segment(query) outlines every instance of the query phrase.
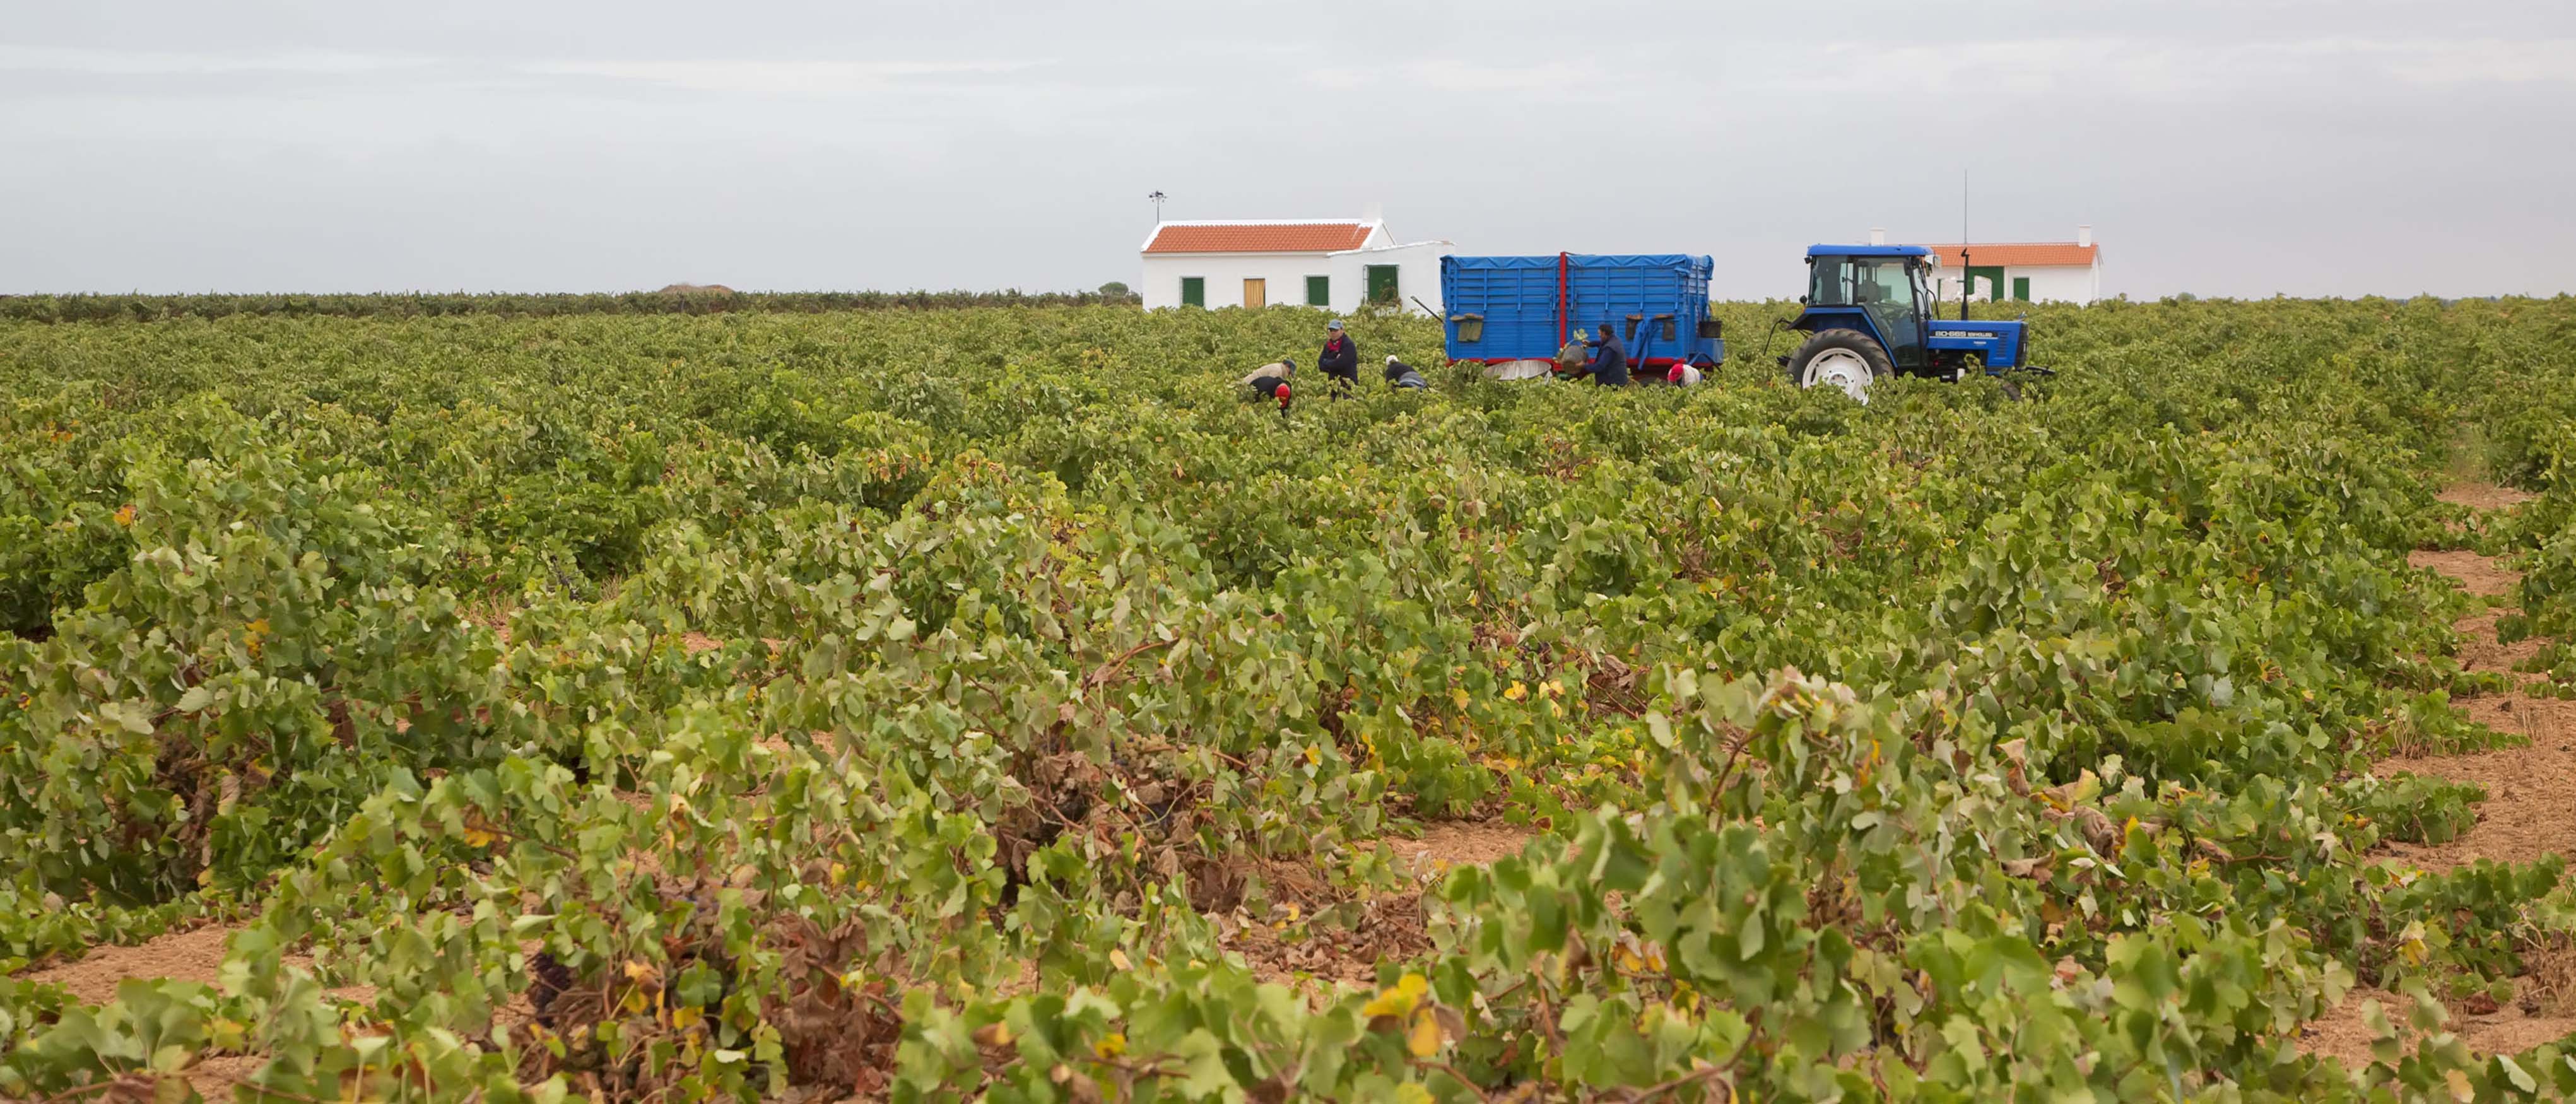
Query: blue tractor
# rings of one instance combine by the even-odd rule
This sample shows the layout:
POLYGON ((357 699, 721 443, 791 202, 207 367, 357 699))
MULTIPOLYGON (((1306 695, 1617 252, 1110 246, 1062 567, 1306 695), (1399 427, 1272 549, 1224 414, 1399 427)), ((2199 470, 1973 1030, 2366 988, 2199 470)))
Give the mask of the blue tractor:
POLYGON ((1964 295, 1957 321, 1938 318, 1938 304, 1927 288, 1927 274, 1936 261, 1927 247, 1909 245, 1817 245, 1809 246, 1810 290, 1799 298, 1805 309, 1789 327, 1809 333, 1797 350, 1779 359, 1794 386, 1832 386, 1865 403, 1872 382, 1899 373, 1955 380, 1977 373, 1996 376, 2020 372, 2047 373, 2025 363, 2025 323, 2018 321, 1974 321, 1967 319, 1964 295))

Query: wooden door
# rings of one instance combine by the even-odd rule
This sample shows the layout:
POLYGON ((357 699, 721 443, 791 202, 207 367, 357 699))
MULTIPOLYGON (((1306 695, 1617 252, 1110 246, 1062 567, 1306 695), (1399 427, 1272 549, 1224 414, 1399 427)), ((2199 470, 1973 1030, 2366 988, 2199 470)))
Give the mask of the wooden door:
POLYGON ((1256 309, 1266 306, 1266 279, 1247 278, 1243 282, 1243 307, 1256 309))

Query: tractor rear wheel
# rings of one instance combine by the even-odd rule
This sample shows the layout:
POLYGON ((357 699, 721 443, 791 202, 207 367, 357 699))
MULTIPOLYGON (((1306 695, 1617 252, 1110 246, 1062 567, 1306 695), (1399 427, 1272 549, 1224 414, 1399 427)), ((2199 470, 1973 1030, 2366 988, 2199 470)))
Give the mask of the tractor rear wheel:
POLYGON ((1894 368, 1885 350, 1873 338, 1857 330, 1835 328, 1817 331, 1790 356, 1787 367, 1789 382, 1802 388, 1833 386, 1860 403, 1867 403, 1869 386, 1877 379, 1894 374, 1894 368))

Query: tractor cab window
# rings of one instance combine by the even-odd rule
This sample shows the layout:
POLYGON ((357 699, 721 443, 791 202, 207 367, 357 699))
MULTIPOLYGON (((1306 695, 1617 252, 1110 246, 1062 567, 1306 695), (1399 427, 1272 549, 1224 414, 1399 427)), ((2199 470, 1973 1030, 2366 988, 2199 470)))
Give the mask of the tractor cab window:
POLYGON ((1810 302, 1816 305, 1835 306, 1879 306, 1893 304, 1912 305, 1919 289, 1918 276, 1910 272, 1904 258, 1818 257, 1813 263, 1810 302))
POLYGON ((1883 260, 1855 261, 1854 274, 1856 302, 1865 306, 1872 306, 1910 302, 1910 276, 1902 259, 1883 260))
POLYGON ((1821 256, 1811 259, 1811 286, 1809 303, 1819 306, 1838 306, 1849 305, 1853 302, 1851 289, 1852 263, 1850 258, 1821 256))
POLYGON ((1926 266, 1916 265, 1910 267, 1914 301, 1919 311, 1936 312, 1937 308, 1926 282, 1927 278, 1926 266))

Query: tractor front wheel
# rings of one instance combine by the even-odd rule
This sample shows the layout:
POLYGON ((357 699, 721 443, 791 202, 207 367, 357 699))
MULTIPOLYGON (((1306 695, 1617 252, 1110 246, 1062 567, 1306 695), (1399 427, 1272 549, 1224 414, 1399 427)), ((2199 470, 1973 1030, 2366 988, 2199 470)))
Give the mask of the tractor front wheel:
POLYGON ((1876 379, 1894 374, 1894 368, 1885 350, 1867 334, 1851 329, 1828 329, 1815 332, 1790 356, 1786 370, 1791 384, 1802 387, 1832 386, 1865 405, 1869 387, 1876 379))

